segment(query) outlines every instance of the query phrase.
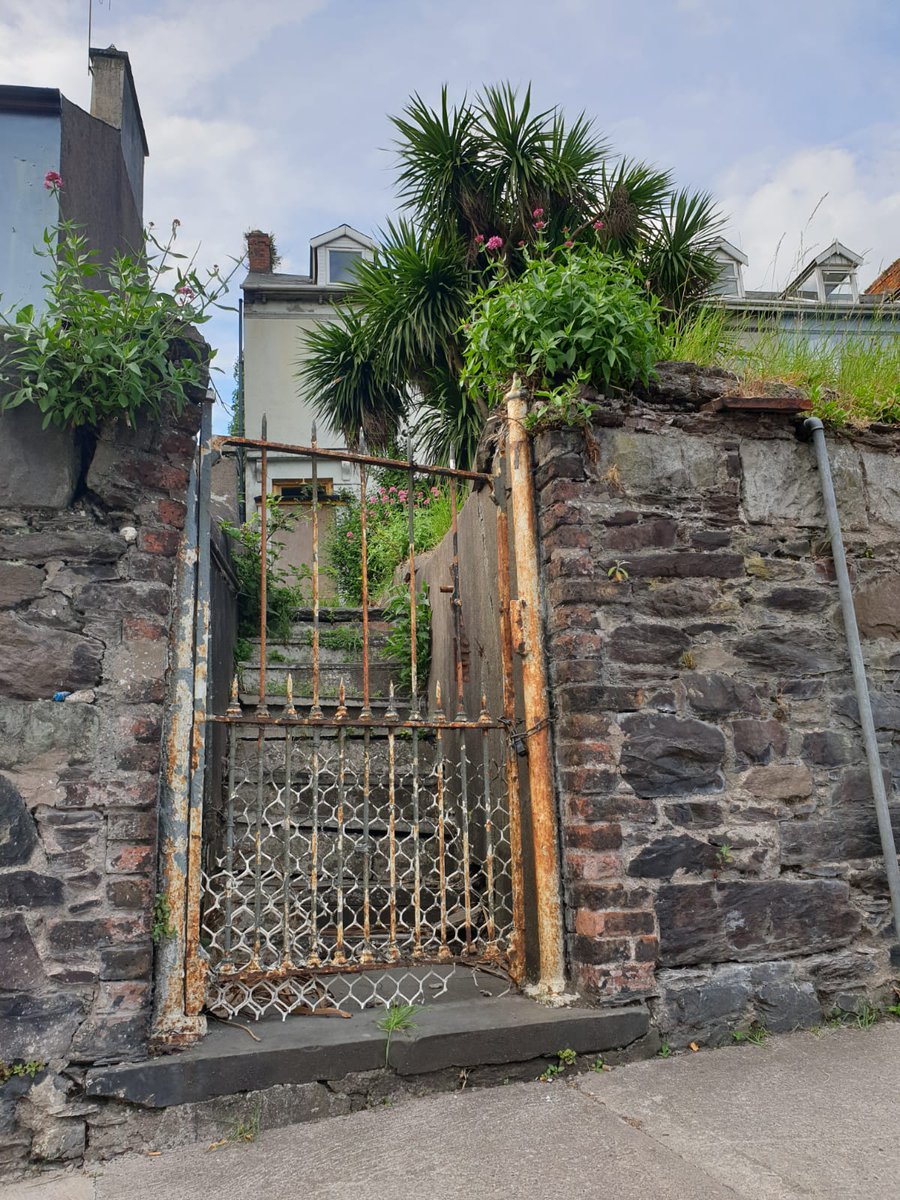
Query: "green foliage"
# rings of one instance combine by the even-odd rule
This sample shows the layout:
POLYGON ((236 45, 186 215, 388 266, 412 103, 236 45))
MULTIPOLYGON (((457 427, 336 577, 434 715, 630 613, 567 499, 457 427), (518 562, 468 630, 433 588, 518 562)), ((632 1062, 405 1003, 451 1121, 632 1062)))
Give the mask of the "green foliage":
POLYGON ((236 640, 234 652, 235 661, 236 665, 245 662, 250 661, 253 655, 253 643, 246 637, 240 637, 236 640))
MULTIPOLYGON (((570 1047, 557 1051, 558 1062, 549 1064, 538 1078, 542 1081, 548 1082, 565 1073, 566 1069, 577 1062, 577 1054, 570 1047)), ((601 1058, 599 1070, 603 1070, 603 1064, 601 1058)))
POLYGON ((389 1005, 386 1014, 376 1022, 376 1027, 386 1033, 385 1054, 385 1066, 389 1064, 389 1052, 392 1038, 395 1033, 402 1032, 407 1032, 416 1028, 415 1016, 420 1006, 413 1004, 394 1002, 389 1005))
POLYGON ((483 393, 460 385, 464 340, 461 329, 488 268, 499 266, 510 280, 530 269, 531 248, 541 241, 556 248, 571 244, 573 256, 592 248, 627 261, 651 293, 675 311, 706 288, 717 270, 709 251, 721 225, 708 196, 676 191, 669 174, 626 159, 610 161, 608 148, 583 112, 569 120, 556 108, 541 110, 533 107, 530 87, 521 92, 504 83, 451 105, 446 87, 435 110, 416 95, 393 121, 397 134, 398 192, 408 215, 386 228, 374 260, 360 265, 339 323, 314 333, 302 374, 323 415, 353 443, 362 431, 371 445, 385 445, 404 422, 415 425, 417 443, 433 460, 446 461, 452 452, 461 466, 470 465, 488 410, 483 393))
POLYGON ((172 923, 172 914, 168 899, 162 892, 155 895, 152 912, 151 935, 153 942, 157 944, 165 937, 170 937, 174 935, 175 929, 172 923))
MULTIPOLYGON (((319 636, 320 646, 333 651, 341 653, 352 658, 361 652, 363 644, 362 632, 354 627, 338 626, 333 629, 321 629, 319 636)), ((307 642, 312 646, 312 629, 307 632, 307 642)))
POLYGON ((464 380, 471 391, 487 397, 491 406, 498 402, 516 374, 531 390, 551 395, 571 411, 584 384, 603 391, 639 380, 646 382, 659 355, 658 303, 645 293, 626 264, 612 259, 595 249, 558 258, 532 257, 520 278, 494 280, 478 292, 466 331, 464 380))
POLYGON ((594 403, 584 398, 584 387, 588 380, 586 371, 579 371, 565 383, 555 388, 539 390, 534 394, 534 401, 525 419, 525 426, 532 432, 553 428, 575 428, 588 429, 596 407, 594 403))
POLYGON ((214 267, 202 282, 192 260, 174 250, 178 224, 174 221, 168 241, 163 245, 148 229, 144 251, 133 256, 118 254, 104 271, 76 224, 65 220, 45 232, 40 253, 48 261, 40 309, 29 304, 0 318, 0 380, 8 389, 0 399, 0 410, 34 403, 43 415, 43 426, 94 427, 105 418, 121 418, 133 426, 138 411, 158 415, 167 404, 180 412, 191 389, 204 384, 210 350, 188 330, 211 319, 210 307, 217 307, 230 282, 214 267), (175 271, 171 292, 162 287, 164 274, 175 271))
POLYGON ((33 1080, 37 1075, 46 1068, 46 1062, 37 1060, 19 1061, 7 1063, 0 1058, 0 1085, 4 1084, 11 1078, 28 1078, 33 1080))
POLYGON ((765 1027, 754 1022, 747 1030, 734 1030, 732 1034, 734 1042, 744 1042, 759 1046, 764 1046, 770 1034, 765 1027))
MULTIPOLYGON (((294 611, 308 603, 308 593, 305 586, 310 576, 309 568, 305 564, 298 568, 281 567, 282 549, 278 535, 292 530, 298 518, 296 514, 284 509, 278 496, 271 494, 267 498, 267 566, 266 623, 267 633, 279 640, 289 639, 294 611)), ((238 582, 238 645, 247 650, 249 643, 245 640, 259 635, 261 598, 261 552, 262 544, 260 514, 256 514, 238 527, 227 521, 222 523, 222 529, 234 542, 232 560, 238 582)), ((249 653, 240 657, 251 657, 249 653)))
MULTIPOLYGON (((409 544, 407 490, 394 484, 386 485, 381 476, 374 473, 375 490, 368 496, 366 509, 368 586, 370 601, 376 601, 385 595, 390 586, 396 567, 407 558, 409 544)), ((325 547, 328 570, 336 582, 340 598, 345 603, 358 606, 362 597, 361 521, 359 500, 347 493, 344 504, 339 508, 325 547)), ((418 478, 413 503, 414 546, 416 553, 427 551, 439 542, 450 527, 450 503, 448 490, 418 478)))
POLYGON ((741 390, 754 395, 774 382, 795 385, 810 395, 813 413, 834 426, 865 426, 875 421, 890 423, 900 421, 900 342, 894 322, 898 319, 885 314, 868 335, 842 337, 839 331, 811 333, 783 328, 774 324, 751 330, 731 321, 724 309, 707 306, 669 324, 664 332, 663 357, 725 367, 737 373, 741 390))
MULTIPOLYGON (((392 625, 385 646, 387 656, 401 664, 395 682, 403 692, 412 693, 412 627, 409 590, 406 585, 398 585, 392 592, 385 606, 385 616, 392 625)), ((431 608, 427 590, 423 588, 416 596, 416 643, 417 687, 421 693, 426 688, 429 674, 431 653, 431 608)))
POLYGON ((673 1053, 670 1045, 667 1041, 663 1041, 660 1046, 658 1053, 658 1056, 665 1059, 671 1057, 673 1053))

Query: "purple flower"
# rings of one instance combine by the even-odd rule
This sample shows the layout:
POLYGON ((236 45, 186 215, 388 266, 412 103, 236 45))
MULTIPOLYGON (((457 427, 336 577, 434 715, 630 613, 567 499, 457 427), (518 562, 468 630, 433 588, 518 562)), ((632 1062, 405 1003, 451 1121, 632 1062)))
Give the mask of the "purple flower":
POLYGON ((503 239, 497 235, 493 235, 486 243, 486 249, 489 251, 496 251, 502 248, 503 244, 503 239))
POLYGON ((43 183, 46 190, 61 190, 63 187, 63 181, 61 176, 56 170, 49 170, 46 174, 43 183))

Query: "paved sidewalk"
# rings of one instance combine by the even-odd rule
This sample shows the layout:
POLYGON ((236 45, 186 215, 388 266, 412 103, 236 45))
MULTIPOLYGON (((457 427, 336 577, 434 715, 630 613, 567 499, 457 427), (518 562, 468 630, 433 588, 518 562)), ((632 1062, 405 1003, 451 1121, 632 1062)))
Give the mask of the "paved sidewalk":
POLYGON ((341 1200, 464 1200, 613 1197, 617 1200, 809 1200, 896 1200, 900 1195, 900 1023, 884 1023, 867 1031, 847 1029, 782 1036, 761 1047, 745 1045, 625 1066, 608 1073, 582 1075, 569 1082, 518 1084, 496 1089, 443 1095, 308 1125, 261 1133, 253 1144, 230 1145, 215 1152, 196 1146, 155 1157, 127 1156, 96 1169, 96 1174, 63 1175, 0 1188, 0 1200, 341 1200))

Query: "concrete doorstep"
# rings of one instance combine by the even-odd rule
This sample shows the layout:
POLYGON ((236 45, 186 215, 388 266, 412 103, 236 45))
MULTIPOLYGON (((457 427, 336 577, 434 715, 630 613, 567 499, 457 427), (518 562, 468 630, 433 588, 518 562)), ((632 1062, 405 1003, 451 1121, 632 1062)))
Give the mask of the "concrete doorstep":
POLYGON ((485 1090, 455 1092, 306 1125, 268 1131, 208 1148, 202 1144, 155 1156, 125 1156, 89 1173, 45 1177, 0 1189, 0 1200, 214 1200, 282 1200, 302 1196, 315 1200, 467 1200, 614 1197, 618 1200, 809 1200, 895 1200, 900 1193, 900 1024, 885 1023, 868 1030, 833 1029, 775 1037, 763 1046, 745 1045, 629 1064, 612 1070, 485 1090))

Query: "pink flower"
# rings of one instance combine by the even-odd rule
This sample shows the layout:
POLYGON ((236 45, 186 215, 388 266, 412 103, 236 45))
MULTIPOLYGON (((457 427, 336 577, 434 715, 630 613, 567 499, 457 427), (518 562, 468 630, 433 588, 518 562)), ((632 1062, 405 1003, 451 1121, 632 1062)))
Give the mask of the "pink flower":
POLYGON ((538 219, 543 217, 544 213, 544 209, 539 207, 534 209, 532 214, 533 218, 538 219))
POLYGON ((196 292, 190 286, 184 285, 177 289, 176 293, 179 303, 186 304, 196 298, 196 292))
POLYGON ((51 170, 46 173, 43 181, 45 189, 50 190, 61 190, 63 187, 63 181, 61 176, 57 171, 51 170))
POLYGON ((395 485, 391 485, 388 489, 390 493, 396 493, 398 489, 395 485))
POLYGON ((423 507, 429 505, 430 501, 429 497, 425 496, 422 500, 423 507))
POLYGON ((541 230, 545 227, 546 223, 542 220, 537 220, 533 223, 536 230, 541 230))
POLYGON ((600 231, 604 226, 604 221, 598 219, 593 222, 593 229, 600 231))
POLYGON ((383 503, 387 498, 387 494, 385 490, 381 488, 379 495, 383 503))
POLYGON ((352 541, 354 537, 354 534, 352 530, 348 530, 346 534, 346 538, 348 541, 352 541))
POLYGON ((574 245, 574 241, 568 238, 564 243, 565 248, 572 248, 574 245))
POLYGON ((503 239, 497 235, 493 235, 486 243, 486 249, 489 251, 496 251, 502 248, 503 244, 503 239))
POLYGON ((408 497, 408 490, 398 490, 397 497, 400 502, 405 502, 408 497))
POLYGON ((477 234, 474 238, 475 243, 480 246, 484 243, 485 239, 483 234, 477 234))
POLYGON ((432 496, 436 498, 440 497, 440 489, 436 486, 432 486, 431 491, 432 496))

